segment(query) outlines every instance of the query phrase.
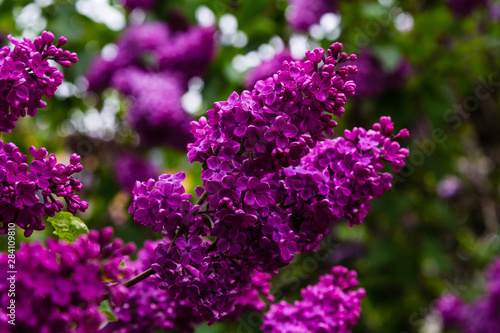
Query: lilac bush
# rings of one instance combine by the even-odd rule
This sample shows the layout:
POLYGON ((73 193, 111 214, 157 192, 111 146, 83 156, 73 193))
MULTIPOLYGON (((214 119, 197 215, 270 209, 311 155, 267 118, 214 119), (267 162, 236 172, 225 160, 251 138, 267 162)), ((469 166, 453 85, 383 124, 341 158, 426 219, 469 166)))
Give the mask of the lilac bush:
MULTIPOLYGON (((146 243, 135 262, 126 257, 136 249, 120 240, 111 240, 112 230, 108 228, 79 237, 71 244, 50 240, 46 248, 38 243, 23 244, 16 257, 17 278, 16 294, 24 302, 18 311, 15 332, 95 332, 107 322, 98 305, 105 299, 111 300, 118 321, 105 325, 104 332, 150 332, 174 328, 180 332, 193 332, 192 325, 204 322, 211 324, 220 320, 236 320, 246 311, 263 311, 273 299, 269 292, 271 275, 290 263, 296 254, 316 250, 332 225, 345 218, 351 227, 362 223, 370 208, 370 202, 391 188, 392 175, 384 170, 400 171, 409 152, 397 143, 410 135, 406 129, 396 132, 390 117, 383 117, 369 129, 353 128, 332 139, 337 122, 332 117, 342 118, 347 98, 354 96, 356 85, 350 78, 359 71, 352 63, 357 58, 342 51, 342 44, 334 43, 326 50, 307 51, 303 61, 284 60, 279 71, 256 82, 253 89, 231 94, 227 100, 216 102, 206 116, 189 124, 193 141, 187 145, 189 161, 202 163, 201 179, 204 186, 194 189, 198 200, 194 202, 183 186, 185 173, 168 174, 135 183, 129 212, 137 224, 162 233, 164 240, 146 243)), ((194 27, 172 33, 166 25, 156 24, 131 27, 119 42, 115 61, 101 60, 88 76, 90 90, 97 90, 112 86, 130 98, 129 121, 147 143, 149 136, 171 135, 171 140, 181 140, 188 118, 182 111, 179 100, 188 79, 202 72, 213 50, 213 29, 194 27), (148 53, 154 56, 148 61, 143 60, 148 53), (198 46, 203 52, 193 52, 198 46)), ((14 222, 24 229, 26 237, 43 228, 42 215, 54 216, 65 204, 51 196, 64 197, 69 212, 85 211, 89 205, 74 194, 83 187, 72 175, 82 170, 78 154, 71 155, 69 166, 60 163, 44 149, 30 148, 32 162, 13 144, 0 142, 0 215, 4 234, 8 222, 14 222)), ((363 289, 351 290, 357 286, 356 274, 342 267, 334 267, 331 275, 323 276, 319 283, 302 290, 303 300, 291 305, 282 302, 271 307, 262 326, 265 332, 286 331, 349 332, 359 317, 363 289)), ((6 311, 8 282, 5 276, 0 283, 2 311, 6 311)), ((67 65, 77 56, 65 51, 58 60, 67 65)), ((53 40, 46 32, 34 45, 53 40)), ((1 325, 6 325, 6 313, 2 313, 1 325)))
POLYGON ((296 301, 292 304, 282 301, 276 304, 272 304, 268 312, 264 314, 263 321, 261 328, 264 333, 279 333, 283 332, 292 333, 308 332, 315 333, 325 332, 334 333, 349 333, 359 318, 361 310, 361 299, 365 297, 365 290, 361 288, 353 290, 358 284, 356 273, 341 266, 332 267, 332 274, 322 276, 316 285, 310 285, 301 290, 302 300, 296 301))
POLYGON ((84 212, 88 207, 88 203, 82 200, 74 193, 83 189, 81 182, 72 176, 84 169, 80 163, 81 158, 76 154, 71 155, 68 165, 58 163, 54 154, 49 154, 45 148, 36 149, 33 145, 29 150, 33 160, 29 163, 27 155, 23 155, 14 143, 5 143, 0 139, 0 234, 6 234, 8 223, 13 222, 26 231, 24 233, 27 238, 36 230, 43 230, 45 226, 41 216, 53 216, 64 208, 64 202, 54 197, 64 198, 67 210, 73 213, 80 211, 84 212))
POLYGON ((60 37, 56 45, 52 45, 55 38, 51 32, 44 31, 41 35, 32 41, 27 38, 18 40, 9 35, 8 39, 14 46, 13 50, 7 46, 0 48, 0 132, 10 133, 19 117, 34 116, 38 110, 47 106, 46 102, 42 100, 43 95, 51 99, 58 86, 62 84, 63 74, 54 66, 50 65, 49 59, 65 67, 69 67, 73 63, 78 61, 76 53, 72 53, 61 48, 68 40, 64 37, 60 37))
POLYGON ((46 247, 37 242, 23 243, 16 253, 16 267, 17 271, 15 284, 16 300, 16 326, 7 323, 7 315, 9 300, 7 293, 9 286, 7 262, 7 254, 2 253, 0 263, 1 268, 0 291, 0 331, 44 333, 55 332, 96 332, 101 324, 107 319, 99 310, 99 305, 107 293, 111 293, 111 301, 120 300, 126 292, 122 286, 112 287, 112 283, 124 277, 129 277, 131 272, 128 268, 124 268, 121 264, 125 257, 136 251, 133 243, 125 244, 119 239, 112 239, 113 230, 108 227, 99 232, 92 229, 88 235, 82 235, 72 244, 62 241, 48 240, 46 247))
POLYGON ((337 125, 331 116, 342 117, 347 96, 354 95, 355 84, 345 78, 357 72, 356 66, 345 64, 357 58, 341 52, 343 46, 336 42, 325 53, 322 48, 307 53, 305 61, 284 61, 282 70, 267 79, 258 81, 252 91, 235 92, 225 101, 214 103, 214 108, 207 111, 207 116, 191 124, 195 142, 188 145, 188 160, 203 163, 202 177, 204 187, 195 189, 199 200, 193 205, 181 182, 185 177, 183 173, 160 176, 157 181, 137 182, 133 191, 133 201, 129 210, 137 224, 162 232, 167 240, 157 246, 150 274, 156 273, 153 278, 172 298, 190 300, 194 308, 209 325, 235 311, 238 298, 248 289, 256 272, 274 274, 279 268, 289 264, 296 254, 317 249, 323 237, 334 222, 346 217, 351 225, 361 224, 370 207, 370 200, 379 196, 391 187, 392 175, 381 171, 387 162, 396 173, 405 165, 403 161, 409 152, 396 142, 409 136, 407 129, 394 134, 394 125, 389 117, 384 117, 369 130, 356 128, 335 139, 326 139, 337 125))

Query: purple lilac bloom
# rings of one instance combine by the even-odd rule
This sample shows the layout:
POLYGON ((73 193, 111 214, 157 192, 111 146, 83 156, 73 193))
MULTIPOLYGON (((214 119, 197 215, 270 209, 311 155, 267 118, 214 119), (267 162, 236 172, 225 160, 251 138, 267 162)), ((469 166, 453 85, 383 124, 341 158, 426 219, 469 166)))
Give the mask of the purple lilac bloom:
POLYGON ((53 45, 55 37, 51 32, 44 31, 41 35, 32 41, 26 38, 19 40, 9 35, 8 39, 14 46, 14 50, 7 46, 0 48, 0 132, 10 133, 19 117, 32 116, 36 115, 38 109, 46 107, 47 103, 41 99, 44 95, 49 98, 53 96, 58 86, 62 83, 63 75, 55 66, 51 66, 48 60, 52 60, 63 66, 67 67, 78 61, 76 54, 60 49, 68 40, 64 37, 59 38, 57 45, 53 45))
POLYGON ((341 266, 332 267, 332 274, 321 276, 318 284, 309 286, 302 290, 302 300, 290 304, 284 301, 271 305, 270 309, 264 316, 261 328, 264 333, 279 333, 284 332, 291 333, 310 332, 351 333, 351 327, 356 324, 361 312, 361 299, 365 297, 365 290, 361 288, 353 290, 358 284, 355 271, 351 271, 341 266))
POLYGON ((394 125, 389 117, 384 117, 369 130, 356 128, 335 139, 326 139, 337 125, 331 116, 342 117, 347 97, 354 95, 355 84, 345 78, 357 72, 357 67, 345 63, 355 60, 356 56, 342 53, 342 44, 336 42, 325 52, 322 48, 306 53, 306 61, 284 62, 281 70, 273 76, 257 82, 252 91, 233 92, 226 101, 214 102, 214 108, 207 111, 207 116, 190 125, 196 141, 188 145, 190 162, 201 162, 203 186, 196 189, 198 201, 192 205, 181 184, 183 174, 160 176, 158 181, 137 182, 133 191, 134 199, 129 211, 138 225, 151 225, 156 232, 161 230, 167 241, 156 248, 153 279, 175 299, 191 299, 193 306, 209 324, 223 318, 236 310, 241 295, 252 286, 254 272, 275 274, 279 268, 289 264, 296 254, 316 249, 329 227, 335 222, 345 217, 351 225, 361 224, 370 207, 370 201, 390 188, 392 175, 381 170, 388 163, 396 173, 405 165, 403 161, 409 154, 397 141, 409 137, 407 129, 394 134, 394 125))
POLYGON ((448 294, 443 295, 436 303, 434 309, 441 319, 445 329, 458 329, 462 332, 467 333, 483 333, 496 332, 500 331, 500 318, 499 314, 500 308, 500 258, 497 258, 488 268, 486 274, 486 287, 485 294, 470 304, 465 303, 460 297, 448 294))
POLYGON ((64 203, 55 197, 64 198, 68 211, 75 214, 78 210, 84 212, 88 207, 88 203, 81 200, 75 192, 82 190, 82 184, 71 175, 80 172, 83 168, 80 163, 81 157, 75 154, 71 155, 69 165, 58 163, 54 154, 49 154, 45 148, 37 149, 31 145, 29 151, 34 160, 28 163, 28 156, 21 153, 19 149, 12 143, 5 143, 0 139, 0 219, 1 223, 0 234, 7 233, 7 224, 13 222, 25 230, 24 236, 29 237, 34 230, 45 230, 45 224, 41 221, 42 216, 53 216, 64 208, 64 203))
POLYGON ((450 7, 455 16, 460 17, 466 16, 471 14, 474 10, 480 7, 484 7, 490 2, 487 0, 447 0, 448 4, 450 7))
MULTIPOLYGON (((203 322, 202 317, 190 298, 173 298, 169 292, 158 289, 158 281, 153 278, 149 278, 130 289, 124 301, 112 310, 119 321, 110 323, 104 328, 103 333, 137 333, 141 332, 150 333, 160 330, 176 329, 179 333, 194 333, 193 325, 203 322)), ((268 301, 274 300, 269 292, 270 284, 270 274, 255 272, 253 276, 249 287, 243 290, 234 300, 235 306, 234 310, 222 319, 237 320, 243 312, 256 311, 263 311, 266 307, 266 303, 260 298, 260 294, 268 301)), ((169 246, 163 241, 146 241, 144 248, 139 251, 137 261, 127 263, 127 267, 132 269, 136 275, 151 267, 154 262, 155 256, 155 249, 160 245, 160 247, 169 246)), ((183 240, 182 247, 185 251, 187 242, 183 240)), ((197 250, 193 247, 192 254, 197 250)))
POLYGON ((141 144, 148 145, 161 145, 167 143, 180 149, 186 149, 186 145, 195 140, 190 133, 189 123, 193 120, 191 116, 182 108, 181 99, 183 93, 181 80, 175 74, 164 72, 157 73, 153 72, 145 72, 138 68, 130 67, 116 72, 113 77, 112 85, 130 97, 130 107, 128 113, 128 121, 130 125, 140 136, 141 144))
POLYGON ((289 4, 287 11, 287 20, 292 29, 297 30, 306 31, 313 25, 319 23, 321 18, 325 13, 337 11, 337 1, 331 0, 288 0, 289 4))
POLYGON ((147 159, 142 158, 134 153, 129 152, 120 156, 115 160, 114 167, 115 172, 114 173, 117 181, 124 190, 131 192, 134 186, 136 181, 145 181, 151 178, 156 178, 160 173, 157 167, 147 159))
MULTIPOLYGON (((108 323, 100 333, 152 333, 159 330, 164 331, 175 328, 178 333, 190 333, 194 332, 192 325, 202 323, 201 315, 193 308, 189 299, 183 299, 183 300, 172 298, 169 294, 158 289, 157 282, 150 278, 136 285, 129 289, 128 293, 123 303, 113 309, 113 313, 117 317, 118 321, 108 323)), ((143 248, 138 253, 138 259, 134 262, 127 262, 127 267, 131 269, 134 274, 138 274, 149 268, 154 261, 154 250, 163 241, 146 241, 143 248)))
POLYGON ((247 75, 245 81, 245 87, 249 88, 253 87, 257 81, 264 79, 271 76, 281 69, 284 61, 292 61, 296 60, 291 55, 290 50, 285 50, 277 54, 271 59, 263 62, 258 66, 250 70, 247 75))
POLYGON ((125 289, 111 287, 110 283, 117 282, 120 278, 130 276, 130 271, 121 265, 125 257, 135 251, 135 245, 131 243, 125 245, 121 239, 111 239, 113 232, 111 228, 106 228, 99 232, 92 229, 88 235, 79 236, 72 244, 62 241, 48 240, 46 247, 37 242, 23 243, 16 253, 16 267, 17 271, 15 284, 16 294, 16 326, 8 325, 7 308, 9 301, 8 292, 10 282, 7 278, 7 254, 0 254, 1 277, 0 282, 0 331, 44 333, 53 332, 89 333, 97 331, 106 318, 98 309, 100 303, 109 291, 112 303, 125 289))

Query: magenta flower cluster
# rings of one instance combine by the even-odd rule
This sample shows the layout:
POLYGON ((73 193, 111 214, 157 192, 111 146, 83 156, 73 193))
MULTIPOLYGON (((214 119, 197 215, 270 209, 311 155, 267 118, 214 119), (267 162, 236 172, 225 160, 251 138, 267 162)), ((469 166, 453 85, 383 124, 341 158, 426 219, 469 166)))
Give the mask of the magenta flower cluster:
POLYGON ((58 86, 62 83, 63 75, 55 66, 51 66, 48 60, 52 60, 63 66, 67 67, 78 61, 76 54, 60 49, 67 41, 65 37, 60 37, 56 46, 52 44, 55 38, 51 32, 44 31, 41 35, 32 41, 26 38, 18 40, 9 35, 9 40, 14 46, 13 50, 7 46, 0 48, 0 132, 10 133, 19 117, 34 116, 38 109, 46 107, 47 103, 41 99, 44 95, 51 99, 58 86))
POLYGON ((187 142, 194 141, 189 131, 189 124, 192 119, 184 110, 181 105, 181 98, 186 90, 188 81, 194 76, 202 76, 214 54, 214 29, 209 27, 193 26, 184 31, 174 31, 166 24, 159 22, 151 22, 140 25, 131 25, 117 42, 117 53, 113 59, 106 59, 99 57, 93 62, 87 75, 89 85, 88 89, 92 91, 98 91, 111 86, 118 89, 125 95, 129 97, 131 105, 128 114, 128 121, 133 129, 140 135, 141 143, 147 145, 168 144, 185 150, 187 142))
POLYGON ((296 253, 315 250, 329 227, 341 218, 347 218, 351 225, 361 223, 370 207, 370 200, 379 196, 391 186, 392 175, 381 171, 385 164, 390 164, 395 172, 401 169, 409 152, 395 141, 408 137, 407 129, 393 135, 394 126, 389 117, 383 117, 369 131, 358 127, 336 139, 327 139, 337 124, 331 116, 342 117, 347 96, 354 95, 355 84, 345 80, 348 75, 357 73, 357 67, 345 64, 357 57, 341 52, 343 46, 336 42, 325 53, 322 48, 307 53, 305 61, 284 62, 282 69, 271 77, 257 82, 252 91, 234 92, 226 101, 218 102, 197 122, 192 122, 192 132, 197 140, 188 146, 188 156, 191 162, 197 161, 203 164, 202 178, 204 187, 196 188, 198 200, 193 206, 181 183, 185 174, 161 175, 157 181, 137 182, 133 191, 133 201, 129 210, 137 224, 150 226, 156 231, 162 231, 168 241, 158 245, 153 269, 160 288, 165 289, 172 298, 190 300, 203 319, 211 323, 235 311, 238 297, 252 284, 251 277, 257 273, 276 273, 277 269, 289 264, 296 253))
POLYGON ((338 4, 336 0, 288 0, 289 6, 287 9, 287 21, 293 30, 307 31, 312 25, 319 23, 321 18, 325 13, 332 12, 336 12, 338 4))
POLYGON ((9 286, 7 262, 7 254, 0 254, 0 305, 0 331, 41 333, 58 332, 85 333, 97 331, 106 318, 97 308, 108 292, 113 296, 120 295, 122 291, 111 288, 105 281, 109 283, 115 282, 124 277, 130 276, 130 271, 121 265, 126 255, 135 252, 135 245, 131 243, 125 245, 120 239, 111 239, 113 232, 111 228, 106 228, 99 232, 93 230, 87 235, 80 236, 71 244, 62 241, 48 240, 47 247, 37 242, 23 243, 16 253, 16 265, 17 273, 15 277, 16 307, 16 326, 7 323, 7 315, 9 300, 7 293, 9 286))
POLYGON ((41 221, 42 216, 53 216, 64 208, 64 203, 55 197, 64 198, 68 211, 75 213, 79 211, 85 211, 88 207, 88 203, 82 200, 74 192, 82 190, 82 183, 71 176, 83 169, 80 156, 73 154, 68 165, 58 163, 54 154, 49 154, 45 148, 37 149, 31 145, 29 151, 34 160, 28 163, 28 156, 21 153, 19 149, 12 143, 5 143, 0 139, 0 219, 1 223, 0 234, 7 234, 7 224, 13 222, 25 230, 25 236, 29 237, 34 230, 44 230, 45 224, 41 221))
POLYGON ((496 332, 500 331, 500 258, 497 258, 490 266, 485 274, 486 280, 486 290, 485 295, 479 298, 470 304, 466 304, 459 296, 451 294, 444 294, 436 303, 435 310, 442 320, 442 323, 445 329, 457 329, 465 333, 483 333, 496 332))
MULTIPOLYGON (((193 325, 200 324, 203 320, 200 314, 189 299, 178 299, 158 290, 157 281, 150 278, 131 288, 123 302, 112 310, 119 321, 109 323, 101 332, 106 333, 150 333, 160 330, 165 331, 173 328, 180 333, 194 333, 193 325)), ((269 274, 257 273, 252 277, 252 283, 250 287, 244 290, 235 303, 235 310, 223 319, 238 319, 243 312, 256 311, 263 311, 266 306, 260 295, 271 301, 273 297, 269 295, 270 279, 269 274)), ((154 250, 163 241, 146 241, 144 248, 139 251, 137 261, 127 262, 127 267, 131 269, 134 273, 138 274, 149 268, 154 262, 154 250)))
POLYGON ((361 299, 365 297, 365 290, 361 288, 353 290, 358 284, 355 271, 351 271, 341 266, 332 267, 332 274, 321 276, 318 284, 309 286, 301 290, 302 299, 291 304, 284 301, 271 305, 270 310, 263 316, 262 332, 267 333, 300 333, 307 332, 321 333, 325 332, 334 333, 351 333, 351 327, 355 325, 360 316, 361 308, 361 299))

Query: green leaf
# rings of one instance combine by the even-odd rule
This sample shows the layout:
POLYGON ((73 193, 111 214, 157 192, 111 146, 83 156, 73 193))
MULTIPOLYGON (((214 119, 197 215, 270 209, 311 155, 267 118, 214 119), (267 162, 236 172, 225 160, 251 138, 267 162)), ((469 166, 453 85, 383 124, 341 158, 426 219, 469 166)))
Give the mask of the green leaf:
POLYGON ((60 237, 58 238, 69 242, 73 242, 78 236, 82 234, 86 234, 89 232, 88 228, 82 220, 68 212, 60 212, 56 213, 54 217, 48 217, 47 222, 51 223, 55 230, 54 234, 60 237))
POLYGON ((111 322, 118 321, 118 320, 114 314, 113 315, 112 309, 108 300, 103 300, 105 301, 102 301, 99 307, 99 311, 104 314, 106 315, 108 321, 111 322))

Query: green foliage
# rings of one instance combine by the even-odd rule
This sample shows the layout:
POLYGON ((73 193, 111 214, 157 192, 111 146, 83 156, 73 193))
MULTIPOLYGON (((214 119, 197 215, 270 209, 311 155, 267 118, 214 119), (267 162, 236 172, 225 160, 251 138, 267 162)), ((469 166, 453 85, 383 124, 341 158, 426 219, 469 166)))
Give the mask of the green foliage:
POLYGON ((82 220, 68 212, 57 212, 54 217, 48 217, 47 220, 55 229, 54 234, 58 236, 60 240, 64 240, 69 242, 73 242, 78 236, 84 234, 88 234, 89 230, 86 224, 82 220))

